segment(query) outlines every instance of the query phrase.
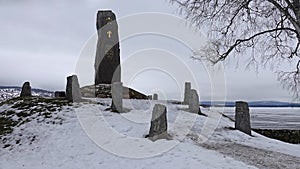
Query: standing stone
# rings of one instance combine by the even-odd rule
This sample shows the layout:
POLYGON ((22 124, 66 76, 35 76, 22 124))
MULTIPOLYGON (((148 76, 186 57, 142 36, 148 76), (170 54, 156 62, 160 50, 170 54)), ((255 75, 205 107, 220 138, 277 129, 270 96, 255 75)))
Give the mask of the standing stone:
POLYGON ((191 89, 190 93, 189 104, 189 111, 193 113, 200 114, 201 114, 200 106, 199 97, 196 90, 195 89, 191 89))
POLYGON ((96 54, 95 63, 95 85, 102 84, 111 84, 114 82, 121 82, 120 54, 119 41, 118 29, 118 25, 116 21, 116 16, 112 11, 108 10, 109 11, 98 11, 97 15, 96 26, 98 34, 98 38, 96 54))
POLYGON ((66 95, 65 91, 56 91, 55 90, 54 97, 59 98, 66 97, 66 95))
POLYGON ((251 131, 250 116, 248 104, 247 102, 238 101, 236 102, 235 119, 235 128, 249 135, 251 135, 251 131))
POLYGON ((81 95, 80 88, 77 76, 75 75, 67 77, 66 95, 67 100, 71 102, 78 102, 82 100, 81 95))
POLYGON ((31 89, 30 82, 25 82, 22 87, 22 91, 21 92, 20 97, 31 97, 32 95, 31 89))
POLYGON ((191 93, 191 83, 189 82, 185 82, 185 89, 184 96, 184 100, 183 104, 184 104, 188 105, 189 103, 189 101, 191 93))
POLYGON ((152 115, 151 124, 149 135, 149 139, 153 141, 155 141, 159 139, 167 139, 167 117, 166 112, 167 114, 167 110, 166 106, 158 104, 156 104, 153 109, 152 115))
POLYGON ((119 113, 123 112, 123 101, 122 103, 123 95, 123 87, 121 82, 116 82, 112 84, 111 92, 112 94, 112 101, 111 110, 114 112, 119 112, 119 113))
POLYGON ((152 95, 148 95, 148 100, 152 100, 153 98, 153 96, 152 95))
POLYGON ((158 94, 154 93, 153 96, 153 100, 158 100, 158 94))

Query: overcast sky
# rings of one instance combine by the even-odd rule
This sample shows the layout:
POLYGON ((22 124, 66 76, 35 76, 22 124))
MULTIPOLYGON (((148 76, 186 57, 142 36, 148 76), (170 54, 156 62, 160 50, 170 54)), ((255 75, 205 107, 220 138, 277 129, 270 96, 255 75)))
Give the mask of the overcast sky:
MULTIPOLYGON (((49 0, 45 1, 35 0, 0 0, 0 56, 1 60, 0 73, 0 85, 4 86, 8 85, 21 86, 23 82, 30 81, 33 88, 40 88, 50 90, 65 90, 66 76, 76 73, 81 74, 80 70, 78 65, 84 65, 90 74, 86 77, 79 77, 82 86, 93 83, 93 62, 96 41, 95 37, 96 29, 95 23, 97 11, 101 9, 111 9, 117 14, 121 34, 131 28, 122 23, 122 19, 138 13, 149 12, 157 12, 179 16, 176 7, 163 0, 133 0, 129 1, 111 0, 49 0), (90 61, 86 63, 81 60, 85 51, 89 54, 90 61)), ((211 83, 210 74, 201 62, 190 59, 191 51, 178 40, 156 34, 144 34, 121 40, 122 80, 127 85, 147 94, 158 92, 161 96, 170 99, 180 99, 184 81, 191 81, 193 88, 197 88, 203 101, 211 98, 211 83), (133 76, 127 77, 131 68, 148 63, 154 59, 164 64, 167 71, 162 71, 158 68, 139 70, 133 76), (195 79, 190 79, 177 65, 181 62, 185 70, 191 70, 195 79)), ((225 63, 226 94, 227 100, 270 100, 291 101, 292 97, 287 91, 282 89, 276 80, 276 76, 272 71, 260 70, 258 74, 253 70, 245 71, 243 64, 236 68, 236 61, 233 57, 225 63)), ((138 20, 131 23, 132 27, 136 24, 152 24, 151 20, 144 19, 144 21, 138 20)), ((177 27, 169 27, 170 31, 176 32, 177 27)))

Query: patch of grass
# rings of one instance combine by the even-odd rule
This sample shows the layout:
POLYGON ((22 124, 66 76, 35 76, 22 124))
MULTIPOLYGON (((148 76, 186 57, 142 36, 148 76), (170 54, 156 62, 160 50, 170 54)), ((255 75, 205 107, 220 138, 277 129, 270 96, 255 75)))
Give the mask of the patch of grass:
POLYGON ((16 114, 18 117, 23 117, 24 118, 32 115, 29 113, 31 112, 23 111, 16 114))
POLYGON ((19 123, 15 121, 10 118, 5 118, 7 117, 0 116, 0 136, 3 135, 7 134, 12 132, 14 128, 14 127, 19 123))
POLYGON ((57 117, 53 119, 51 119, 57 115, 56 111, 61 111, 63 106, 72 105, 68 101, 62 98, 53 98, 33 97, 17 97, 0 103, 0 107, 7 104, 10 108, 1 112, 0 113, 0 139, 2 139, 1 136, 9 134, 13 132, 14 127, 23 125, 24 124, 36 119, 38 123, 47 122, 53 124, 62 124, 63 119, 57 117), (50 119, 50 120, 45 121, 45 119, 50 119))

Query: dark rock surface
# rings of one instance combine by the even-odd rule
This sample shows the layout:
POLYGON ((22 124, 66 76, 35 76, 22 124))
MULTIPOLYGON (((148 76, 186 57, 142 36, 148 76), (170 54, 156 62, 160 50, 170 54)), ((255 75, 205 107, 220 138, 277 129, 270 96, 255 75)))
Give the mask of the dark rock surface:
POLYGON ((154 93, 153 96, 153 100, 158 100, 158 94, 154 93))
POLYGON ((123 87, 121 82, 114 82, 112 85, 111 90, 112 88, 111 94, 112 92, 112 98, 111 111, 114 112, 119 112, 119 113, 123 112, 123 100, 122 102, 123 96, 123 87))
POLYGON ((166 106, 158 104, 156 104, 153 109, 151 123, 150 131, 148 136, 150 140, 155 141, 159 139, 167 139, 168 136, 167 131, 167 117, 166 112, 167 114, 167 110, 166 106))
POLYGON ((235 127, 236 129, 241 131, 249 135, 251 135, 251 131, 250 116, 248 104, 247 102, 238 101, 236 102, 235 117, 235 127))
POLYGON ((193 113, 200 114, 201 114, 200 106, 199 97, 199 96, 196 90, 195 89, 191 89, 189 94, 190 96, 188 106, 189 104, 189 111, 193 113))
POLYGON ((189 82, 185 82, 185 86, 184 97, 183 105, 184 104, 188 105, 189 104, 189 100, 191 96, 191 83, 189 82))
MULTIPOLYGON (((99 84, 101 85, 97 85, 85 86, 80 89, 83 97, 86 97, 93 98, 96 96, 99 98, 112 98, 111 93, 111 85, 105 84, 99 84)), ((142 93, 130 88, 123 86, 123 99, 142 99, 147 100, 148 98, 148 96, 142 93)))
POLYGON ((114 13, 108 10, 109 11, 98 11, 97 16, 96 26, 98 34, 98 39, 96 55, 95 62, 95 85, 102 84, 111 84, 114 82, 120 82, 121 77, 120 58, 119 38, 118 31, 118 25, 116 21, 116 17, 114 13))
POLYGON ((82 100, 81 95, 79 83, 78 79, 76 75, 72 75, 72 76, 67 77, 66 95, 67 100, 71 102, 78 102, 82 100))
POLYGON ((31 97, 32 95, 32 93, 31 89, 30 82, 25 82, 22 87, 22 91, 21 92, 20 97, 31 97))
POLYGON ((55 91, 54 96, 54 97, 58 98, 62 97, 66 97, 66 95, 65 91, 55 91))

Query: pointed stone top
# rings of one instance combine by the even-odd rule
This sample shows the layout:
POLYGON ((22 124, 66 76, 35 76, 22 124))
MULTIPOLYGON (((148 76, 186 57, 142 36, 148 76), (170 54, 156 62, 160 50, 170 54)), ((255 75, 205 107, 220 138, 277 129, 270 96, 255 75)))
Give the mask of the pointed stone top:
POLYGON ((32 96, 30 82, 25 82, 22 87, 22 91, 21 92, 20 97, 31 97, 32 96))

